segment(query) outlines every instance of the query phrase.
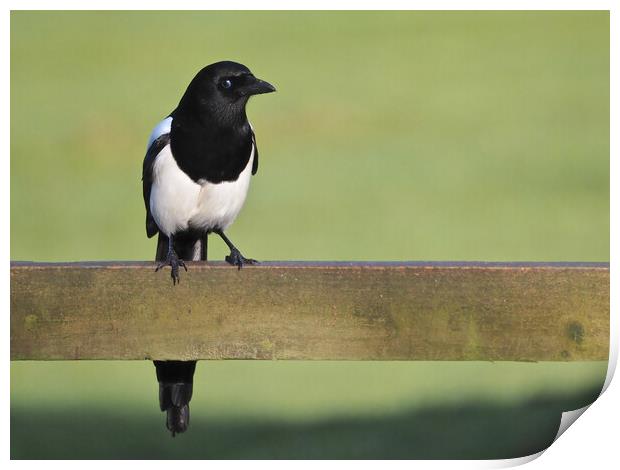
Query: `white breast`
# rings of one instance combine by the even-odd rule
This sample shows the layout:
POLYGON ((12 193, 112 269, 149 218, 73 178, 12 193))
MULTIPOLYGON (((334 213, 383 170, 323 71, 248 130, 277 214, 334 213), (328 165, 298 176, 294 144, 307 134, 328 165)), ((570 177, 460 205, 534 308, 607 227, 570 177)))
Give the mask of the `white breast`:
POLYGON ((252 146, 252 150, 249 161, 244 169, 236 180, 232 182, 224 182, 216 184, 202 181, 198 204, 189 222, 191 227, 198 227, 202 229, 214 228, 217 227, 224 230, 233 223, 242 208, 245 201, 249 186, 254 156, 254 146, 252 146))
POLYGON ((203 230, 218 228, 225 230, 236 218, 244 204, 249 186, 254 155, 254 147, 247 165, 236 181, 215 184, 204 181, 196 183, 179 168, 168 145, 156 157, 153 169, 153 184, 151 189, 150 204, 151 212, 160 230, 168 236, 177 232, 192 228, 203 230))

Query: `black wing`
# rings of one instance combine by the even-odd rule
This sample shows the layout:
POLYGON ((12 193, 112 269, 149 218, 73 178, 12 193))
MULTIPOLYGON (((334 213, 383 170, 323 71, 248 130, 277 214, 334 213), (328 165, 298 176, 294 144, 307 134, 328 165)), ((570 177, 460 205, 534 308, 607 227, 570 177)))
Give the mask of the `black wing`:
POLYGON ((156 157, 170 141, 170 134, 168 133, 160 136, 153 142, 147 151, 143 164, 143 171, 142 175, 143 187, 143 194, 146 211, 146 230, 148 238, 153 237, 159 230, 154 219, 153 218, 150 209, 150 198, 151 188, 153 181, 153 168, 156 157))
POLYGON ((257 146, 256 141, 255 135, 253 130, 251 130, 252 143, 254 148, 254 156, 252 168, 252 175, 256 175, 258 168, 258 160, 259 154, 257 146))

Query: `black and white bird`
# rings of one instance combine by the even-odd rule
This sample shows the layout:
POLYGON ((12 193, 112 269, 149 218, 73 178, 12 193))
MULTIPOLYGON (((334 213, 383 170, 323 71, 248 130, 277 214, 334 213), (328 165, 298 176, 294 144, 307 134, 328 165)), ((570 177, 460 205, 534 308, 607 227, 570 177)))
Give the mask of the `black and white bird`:
MULTIPOLYGON (((207 238, 210 233, 218 234, 231 250, 225 260, 240 269, 245 264, 255 264, 255 260, 244 257, 225 234, 225 230, 233 223, 244 204, 252 175, 257 173, 259 156, 255 136, 246 114, 246 104, 251 96, 276 91, 272 85, 255 77, 245 65, 229 61, 223 61, 204 67, 192 80, 176 108, 154 128, 149 140, 143 166, 143 193, 146 211, 146 231, 149 238, 158 233, 156 259, 159 263, 156 270, 170 265, 173 284, 179 283, 179 267, 186 269, 185 260, 207 260, 207 238)), ((161 410, 167 412, 167 427, 174 435, 185 431, 189 424, 189 402, 191 398, 196 361, 155 361, 161 410)))

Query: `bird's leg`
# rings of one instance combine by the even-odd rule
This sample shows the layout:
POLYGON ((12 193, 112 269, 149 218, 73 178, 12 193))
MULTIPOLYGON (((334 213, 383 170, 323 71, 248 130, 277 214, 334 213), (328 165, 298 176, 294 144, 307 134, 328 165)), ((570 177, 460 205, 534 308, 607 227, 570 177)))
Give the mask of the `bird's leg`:
POLYGON ((165 260, 159 263, 155 271, 157 271, 162 268, 169 265, 171 268, 171 276, 173 281, 173 285, 180 282, 179 271, 179 266, 182 266, 187 272, 187 268, 183 260, 179 258, 174 250, 173 241, 173 237, 171 234, 169 237, 168 251, 167 256, 165 260))
POLYGON ((225 261, 232 265, 236 265, 240 269, 246 264, 252 265, 258 263, 258 261, 253 259, 249 259, 242 256, 240 252, 226 236, 223 231, 218 229, 219 230, 212 230, 217 234, 218 234, 227 245, 231 251, 230 255, 225 257, 225 261))
POLYGON ((201 239, 201 249, 200 258, 203 262, 208 260, 208 238, 209 232, 205 232, 201 239))

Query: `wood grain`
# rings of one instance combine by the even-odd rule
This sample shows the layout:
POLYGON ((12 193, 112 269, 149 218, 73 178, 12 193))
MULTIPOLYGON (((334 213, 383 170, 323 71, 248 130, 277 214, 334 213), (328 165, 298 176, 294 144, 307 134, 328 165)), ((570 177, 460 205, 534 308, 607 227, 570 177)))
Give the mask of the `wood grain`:
POLYGON ((240 359, 561 361, 607 360, 609 344, 609 266, 605 263, 331 263, 271 262, 238 270, 224 263, 188 263, 189 272, 181 272, 181 284, 173 287, 168 271, 155 273, 153 263, 132 262, 50 263, 11 263, 11 360, 137 359, 240 359))

